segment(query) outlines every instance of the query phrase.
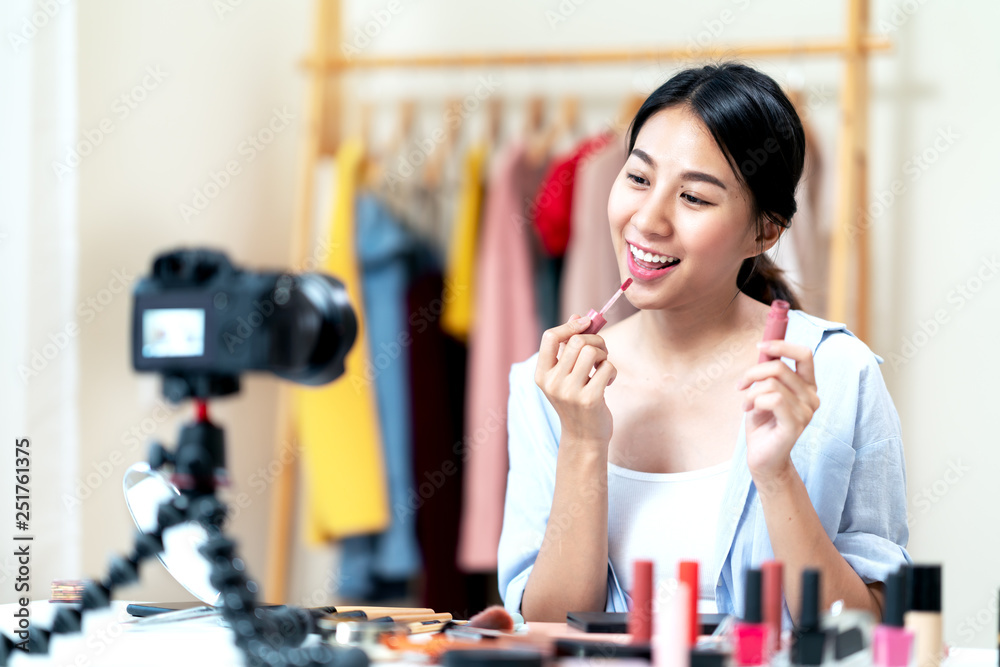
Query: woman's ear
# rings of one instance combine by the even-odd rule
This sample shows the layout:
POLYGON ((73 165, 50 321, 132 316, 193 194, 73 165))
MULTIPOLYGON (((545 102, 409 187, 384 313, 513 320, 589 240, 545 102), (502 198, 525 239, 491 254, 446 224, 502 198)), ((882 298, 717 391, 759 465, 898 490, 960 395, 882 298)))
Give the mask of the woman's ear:
POLYGON ((776 218, 777 222, 769 218, 765 218, 762 234, 758 235, 756 240, 762 247, 762 252, 766 252, 777 242, 781 235, 787 228, 787 224, 785 220, 781 218, 776 218))

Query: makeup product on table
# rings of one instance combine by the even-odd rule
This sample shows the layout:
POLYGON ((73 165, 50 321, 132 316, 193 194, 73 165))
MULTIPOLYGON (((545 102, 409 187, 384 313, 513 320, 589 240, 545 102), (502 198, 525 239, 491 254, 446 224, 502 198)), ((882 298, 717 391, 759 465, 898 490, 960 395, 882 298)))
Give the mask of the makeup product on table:
POLYGON ((692 649, 690 653, 690 667, 726 667, 729 663, 729 654, 722 650, 717 648, 700 648, 698 649, 692 649))
POLYGON ((690 592, 687 614, 688 622, 688 648, 693 647, 696 643, 699 630, 698 608, 699 574, 699 563, 696 561, 681 561, 679 564, 679 578, 680 582, 686 584, 690 592))
POLYGON ((742 620, 737 623, 734 631, 735 637, 735 664, 741 667, 755 667, 766 664, 768 643, 767 638, 768 633, 767 626, 763 624, 762 609, 762 578, 761 571, 756 569, 748 569, 745 575, 745 597, 744 614, 742 620))
POLYGON ((588 334, 595 334, 599 332, 607 322, 604 315, 613 304, 618 300, 633 281, 630 276, 620 287, 599 312, 591 309, 587 315, 591 322, 587 329, 581 333, 588 334))
POLYGON ((791 651, 791 665, 819 665, 823 662, 826 634, 820 627, 820 571, 811 569, 807 569, 802 572, 801 589, 801 605, 798 625, 794 629, 791 651))
POLYGON ((639 644, 634 643, 623 644, 612 641, 606 641, 568 638, 557 638, 555 642, 555 657, 562 657, 614 659, 642 659, 648 661, 652 661, 652 651, 649 643, 639 644))
POLYGON ((543 667, 543 656, 540 652, 524 649, 458 649, 446 651, 441 657, 440 663, 444 667, 543 667))
POLYGON ((81 603, 83 590, 89 580, 53 580, 51 586, 51 595, 50 602, 73 603, 81 603))
POLYGON ((885 607, 882 624, 876 627, 873 642, 873 662, 878 667, 907 667, 910 661, 914 635, 904 627, 905 603, 906 594, 905 587, 906 579, 903 573, 898 572, 890 574, 886 583, 886 592, 885 607))
POLYGON ((625 612, 600 612, 579 611, 567 613, 567 624, 586 633, 628 634, 629 614, 625 612))
POLYGON ((671 586, 657 586, 655 593, 652 643, 652 667, 687 667, 690 655, 690 649, 688 645, 688 609, 691 592, 685 583, 678 582, 675 589, 671 586))
POLYGON ((515 628, 515 621, 511 615, 503 606, 497 605, 493 605, 472 616, 469 620, 469 626, 476 628, 493 629, 505 632, 512 632, 515 628))
POLYGON ((631 593, 633 605, 629 616, 628 627, 633 643, 646 643, 650 641, 652 634, 653 612, 653 562, 648 560, 635 560, 633 567, 633 587, 631 593))
MULTIPOLYGON (((768 314, 762 341, 777 340, 784 340, 788 322, 788 311, 791 305, 786 301, 777 299, 772 302, 770 310, 768 314)), ((763 350, 760 352, 758 363, 780 358, 766 354, 763 350)))
POLYGON ((909 570, 909 578, 908 582, 910 605, 904 616, 904 624, 906 629, 913 632, 915 637, 914 656, 916 667, 938 667, 942 658, 941 586, 942 578, 942 570, 940 565, 912 565, 909 570))
POLYGON ((782 562, 775 560, 763 562, 761 569, 762 573, 763 599, 762 604, 763 620, 769 631, 769 638, 768 651, 773 654, 779 652, 781 645, 782 617, 783 613, 783 589, 782 585, 783 569, 782 562))
MULTIPOLYGON (((567 612, 567 624, 571 627, 590 633, 626 634, 628 630, 628 620, 629 614, 624 612, 567 612)), ((700 635, 712 635, 723 623, 728 623, 730 619, 728 615, 720 613, 700 613, 698 617, 700 635)))

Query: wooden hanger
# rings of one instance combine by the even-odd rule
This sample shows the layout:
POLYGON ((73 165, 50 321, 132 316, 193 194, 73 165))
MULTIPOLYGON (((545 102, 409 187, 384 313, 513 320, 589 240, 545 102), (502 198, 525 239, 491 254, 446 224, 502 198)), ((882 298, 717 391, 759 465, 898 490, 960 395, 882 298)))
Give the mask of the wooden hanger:
POLYGON ((461 123, 448 122, 448 118, 461 117, 461 99, 453 98, 447 101, 442 118, 445 122, 445 132, 443 141, 434 147, 433 151, 430 155, 423 172, 423 181, 425 186, 433 189, 441 186, 443 179, 445 166, 457 143, 458 131, 461 123))
POLYGON ((548 131, 545 125, 545 100, 540 96, 533 96, 527 99, 524 130, 526 150, 526 158, 529 163, 536 166, 541 164, 547 156, 548 146, 547 137, 548 131))
POLYGON ((619 107, 614 123, 613 130, 620 135, 624 135, 647 97, 647 95, 633 92, 624 98, 619 107))
POLYGON ((501 121, 503 113, 503 100, 498 95, 494 95, 487 100, 485 111, 482 140, 486 148, 487 153, 491 153, 497 146, 501 128, 501 121))

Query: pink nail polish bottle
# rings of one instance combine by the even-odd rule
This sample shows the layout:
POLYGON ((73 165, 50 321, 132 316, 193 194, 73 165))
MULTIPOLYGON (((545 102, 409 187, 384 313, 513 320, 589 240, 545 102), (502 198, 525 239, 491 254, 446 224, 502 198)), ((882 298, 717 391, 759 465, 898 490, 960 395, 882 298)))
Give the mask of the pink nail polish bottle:
POLYGON ((769 635, 768 628, 763 622, 762 611, 762 584, 761 571, 757 569, 750 569, 746 571, 745 588, 745 605, 743 619, 735 626, 735 664, 741 667, 754 667, 765 665, 767 660, 769 635))
POLYGON ((886 589, 886 605, 882 624, 876 627, 873 640, 873 662, 878 667, 907 667, 910 662, 914 636, 913 632, 906 630, 904 626, 905 598, 904 575, 900 573, 889 574, 886 589))

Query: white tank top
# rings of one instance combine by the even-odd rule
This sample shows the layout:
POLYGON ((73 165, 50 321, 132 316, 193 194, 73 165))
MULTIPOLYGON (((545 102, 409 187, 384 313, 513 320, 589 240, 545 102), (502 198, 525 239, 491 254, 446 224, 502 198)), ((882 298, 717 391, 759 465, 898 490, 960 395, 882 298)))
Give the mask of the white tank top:
POLYGON ((635 471, 608 463, 608 524, 609 556, 623 590, 631 592, 634 560, 653 560, 655 578, 677 578, 678 563, 683 560, 699 561, 699 612, 712 613, 717 611, 715 601, 715 582, 710 580, 708 571, 713 564, 717 527, 731 463, 727 461, 709 468, 679 473, 651 473, 635 471))

